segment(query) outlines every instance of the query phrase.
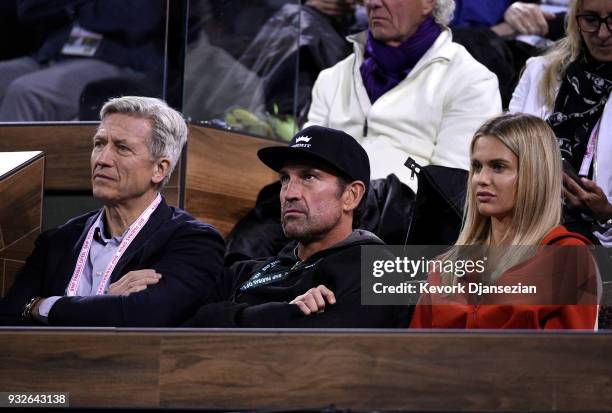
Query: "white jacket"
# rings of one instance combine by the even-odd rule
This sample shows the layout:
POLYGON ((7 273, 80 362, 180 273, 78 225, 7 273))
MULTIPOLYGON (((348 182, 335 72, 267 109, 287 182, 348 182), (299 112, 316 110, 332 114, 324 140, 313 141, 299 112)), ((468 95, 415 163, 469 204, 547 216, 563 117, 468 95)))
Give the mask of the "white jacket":
POLYGON ((314 85, 307 125, 319 125, 342 130, 355 137, 365 149, 370 158, 372 179, 383 178, 392 173, 416 192, 418 181, 410 179, 410 172, 403 164, 410 155, 422 166, 430 164, 469 169, 469 144, 474 133, 483 122, 501 111, 501 100, 496 76, 479 63, 461 46, 452 42, 452 34, 445 29, 404 80, 383 95, 372 106, 362 80, 360 70, 364 54, 365 32, 348 38, 354 45, 355 52, 334 66, 321 72, 314 85), (367 134, 363 134, 367 118, 367 134))
MULTIPOLYGON (((552 112, 553 108, 546 106, 544 96, 540 94, 540 86, 546 65, 546 57, 539 56, 528 60, 523 74, 513 94, 509 107, 510 112, 521 112, 531 114, 546 119, 552 112)), ((611 159, 612 155, 612 103, 609 99, 603 112, 594 159, 594 182, 601 187, 608 199, 612 204, 612 164, 611 159)), ((612 229, 603 234, 595 233, 604 246, 612 246, 612 229)))

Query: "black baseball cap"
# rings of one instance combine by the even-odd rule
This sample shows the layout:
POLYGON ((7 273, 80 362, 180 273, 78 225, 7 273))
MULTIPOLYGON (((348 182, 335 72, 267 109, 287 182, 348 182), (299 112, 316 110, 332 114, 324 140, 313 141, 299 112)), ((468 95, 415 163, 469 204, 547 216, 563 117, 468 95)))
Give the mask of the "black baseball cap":
POLYGON ((275 146, 260 149, 257 154, 260 160, 266 165, 275 171, 279 171, 287 160, 294 159, 313 159, 321 162, 331 167, 351 179, 362 181, 367 189, 370 181, 370 167, 368 155, 361 145, 350 135, 342 131, 320 126, 310 126, 298 132, 292 139, 287 147, 275 146))

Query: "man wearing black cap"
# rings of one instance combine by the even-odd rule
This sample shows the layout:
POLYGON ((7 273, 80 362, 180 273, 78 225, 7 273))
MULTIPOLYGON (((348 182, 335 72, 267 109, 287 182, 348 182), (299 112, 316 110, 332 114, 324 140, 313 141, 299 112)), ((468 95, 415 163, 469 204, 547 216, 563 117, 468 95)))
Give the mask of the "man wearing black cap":
POLYGON ((271 147, 260 149, 258 156, 262 162, 279 173, 280 182, 281 222, 286 236, 292 240, 277 256, 234 263, 225 273, 220 283, 220 293, 227 301, 206 305, 188 322, 186 326, 217 327, 401 327, 409 322, 408 307, 376 306, 362 306, 360 288, 360 246, 382 244, 381 240, 367 231, 353 229, 353 221, 369 185, 370 166, 366 152, 352 137, 341 131, 313 125, 297 133, 287 147, 271 147))

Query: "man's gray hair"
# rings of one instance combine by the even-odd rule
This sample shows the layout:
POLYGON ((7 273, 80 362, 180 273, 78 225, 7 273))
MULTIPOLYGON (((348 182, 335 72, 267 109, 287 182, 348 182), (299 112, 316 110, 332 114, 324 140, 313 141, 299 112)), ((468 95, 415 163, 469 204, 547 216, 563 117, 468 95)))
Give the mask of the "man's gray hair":
POLYGON ((444 27, 448 26, 452 19, 455 8, 455 0, 435 0, 434 7, 432 13, 432 15, 436 23, 444 27))
POLYGON ((156 160, 162 157, 169 157, 171 164, 168 173, 162 182, 161 187, 167 183, 179 159, 183 147, 187 140, 188 128, 181 114, 167 105, 164 101, 156 98, 133 96, 126 96, 111 99, 105 103, 100 112, 100 119, 104 120, 106 116, 113 114, 123 114, 135 117, 149 119, 152 123, 152 132, 151 141, 149 145, 151 157, 156 160))

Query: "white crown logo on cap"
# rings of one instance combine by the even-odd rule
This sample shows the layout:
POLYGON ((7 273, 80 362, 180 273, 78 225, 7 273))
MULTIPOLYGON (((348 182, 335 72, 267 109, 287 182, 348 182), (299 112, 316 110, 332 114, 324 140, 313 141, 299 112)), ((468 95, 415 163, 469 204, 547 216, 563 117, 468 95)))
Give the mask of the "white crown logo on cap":
POLYGON ((305 135, 300 135, 302 136, 297 137, 294 144, 290 147, 297 148, 309 148, 312 146, 309 142, 313 138, 305 135))
POLYGON ((353 180, 361 180, 368 188, 370 181, 370 167, 367 153, 355 139, 343 131, 325 127, 313 125, 295 134, 288 146, 273 146, 262 148, 258 151, 258 156, 261 161, 275 171, 280 171, 288 161, 304 159, 322 163, 329 167, 340 176, 348 177, 353 180))

